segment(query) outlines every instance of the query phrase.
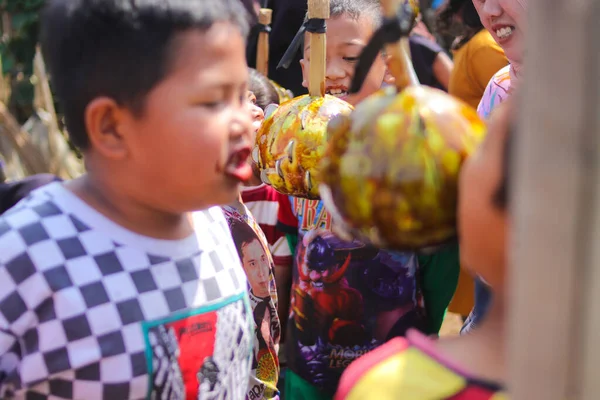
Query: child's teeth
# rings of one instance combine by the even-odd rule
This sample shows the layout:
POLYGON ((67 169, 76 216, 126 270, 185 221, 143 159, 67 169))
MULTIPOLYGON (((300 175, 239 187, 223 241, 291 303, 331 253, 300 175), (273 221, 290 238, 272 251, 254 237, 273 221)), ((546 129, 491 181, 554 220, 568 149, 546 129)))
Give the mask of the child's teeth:
POLYGON ((503 28, 496 30, 496 33, 499 38, 503 38, 507 37, 512 33, 513 29, 510 27, 507 27, 503 28))
POLYGON ((341 96, 346 94, 346 92, 341 89, 331 89, 329 90, 329 94, 330 94, 337 97, 341 96))

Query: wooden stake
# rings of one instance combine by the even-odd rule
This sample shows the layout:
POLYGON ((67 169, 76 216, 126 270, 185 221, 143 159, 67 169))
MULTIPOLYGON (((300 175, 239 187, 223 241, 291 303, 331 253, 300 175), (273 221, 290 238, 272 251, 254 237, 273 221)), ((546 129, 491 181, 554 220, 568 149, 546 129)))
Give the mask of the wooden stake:
MULTIPOLYGON (((406 87, 419 84, 411 59, 409 42, 409 38, 402 38, 399 42, 386 46, 386 53, 390 56, 389 67, 391 73, 395 79, 395 85, 400 92, 406 87)), ((399 6, 406 0, 381 0, 381 3, 384 15, 389 18, 395 18, 399 6)))
MULTIPOLYGON (((326 58, 326 34, 317 34, 309 33, 310 43, 310 58, 309 81, 309 94, 312 96, 325 96, 326 58)), ((329 0, 308 0, 308 18, 328 19, 330 15, 330 5, 329 0)))
POLYGON ((510 185, 510 272, 506 284, 509 289, 505 296, 509 303, 508 367, 510 399, 515 400, 596 400, 600 394, 600 347, 598 343, 600 328, 600 168, 600 57, 599 2, 595 0, 566 1, 562 0, 533 0, 528 2, 525 68, 525 76, 518 81, 519 109, 519 130, 514 136, 514 154, 510 185), (560 59, 569 62, 556 62, 556 49, 560 49, 560 59))
POLYGON ((36 102, 35 106, 45 110, 50 116, 48 139, 48 147, 50 171, 58 175, 62 172, 61 164, 63 160, 60 159, 58 148, 56 141, 56 134, 60 135, 58 123, 58 119, 54 105, 53 97, 50 89, 49 80, 45 65, 39 45, 36 48, 36 53, 34 57, 34 74, 37 79, 37 86, 39 98, 36 95, 36 102))
MULTIPOLYGON (((268 76, 269 50, 269 33, 265 32, 260 32, 258 40, 257 57, 256 65, 257 71, 264 75, 264 76, 268 76)), ((261 8, 259 12, 258 19, 259 24, 267 26, 271 25, 272 19, 272 10, 265 8, 261 8)))
POLYGON ((32 144, 29 134, 21 129, 21 127, 3 103, 0 103, 0 126, 1 124, 0 134, 4 134, 10 141, 13 147, 16 151, 27 174, 34 174, 50 172, 44 162, 43 157, 36 146, 32 144))

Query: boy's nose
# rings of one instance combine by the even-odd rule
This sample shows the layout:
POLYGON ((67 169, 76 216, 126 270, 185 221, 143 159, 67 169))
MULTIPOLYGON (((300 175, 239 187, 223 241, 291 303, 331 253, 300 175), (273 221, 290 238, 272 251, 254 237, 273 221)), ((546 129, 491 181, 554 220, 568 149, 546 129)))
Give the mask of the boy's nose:
POLYGON ((259 107, 257 105, 251 104, 251 109, 252 117, 253 121, 260 121, 264 120, 265 116, 264 115, 264 111, 259 107))
POLYGON ((340 79, 344 78, 346 74, 344 69, 340 64, 339 62, 335 62, 334 60, 328 60, 326 64, 326 79, 334 81, 340 79))
POLYGON ((483 9, 484 13, 491 17, 497 17, 501 15, 503 11, 503 9, 501 5, 499 0, 488 0, 483 4, 483 9))

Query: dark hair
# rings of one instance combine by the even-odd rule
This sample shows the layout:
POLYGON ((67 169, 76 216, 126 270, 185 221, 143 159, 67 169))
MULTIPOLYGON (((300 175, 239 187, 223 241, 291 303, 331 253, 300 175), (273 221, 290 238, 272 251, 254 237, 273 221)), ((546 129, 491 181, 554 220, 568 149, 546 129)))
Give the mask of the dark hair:
POLYGON ((264 111, 269 104, 280 104, 279 96, 275 88, 268 78, 253 68, 249 68, 249 90, 253 93, 256 98, 256 105, 260 107, 264 111))
POLYGON ((493 204, 498 208, 504 210, 507 208, 509 200, 510 174, 511 166, 514 135, 516 128, 515 123, 511 121, 508 126, 508 131, 507 131, 503 149, 503 157, 501 171, 502 174, 499 186, 497 188, 493 196, 493 204))
POLYGON ((190 29, 208 30, 215 22, 225 21, 237 26, 245 37, 248 29, 245 10, 238 0, 49 0, 42 14, 42 48, 50 70, 52 81, 62 107, 72 142, 82 150, 89 146, 84 114, 87 106, 97 96, 109 96, 120 104, 128 107, 139 116, 143 113, 146 95, 168 74, 175 53, 174 42, 178 34, 190 29))
POLYGON ((242 250, 244 246, 256 240, 263 246, 258 235, 252 228, 249 224, 239 220, 233 220, 230 224, 230 229, 240 260, 243 256, 242 250))
MULTIPOLYGON (((343 15, 347 15, 356 20, 365 14, 372 18, 375 29, 381 25, 383 18, 380 0, 330 0, 330 18, 337 17, 343 15)), ((304 19, 308 20, 308 13, 304 19)))
POLYGON ((476 9, 472 0, 451 0, 440 13, 438 17, 436 27, 440 33, 451 36, 461 37, 454 47, 454 49, 459 48, 466 43, 477 33, 484 28, 476 9), (454 18, 459 13, 463 22, 459 26, 455 23, 454 18))

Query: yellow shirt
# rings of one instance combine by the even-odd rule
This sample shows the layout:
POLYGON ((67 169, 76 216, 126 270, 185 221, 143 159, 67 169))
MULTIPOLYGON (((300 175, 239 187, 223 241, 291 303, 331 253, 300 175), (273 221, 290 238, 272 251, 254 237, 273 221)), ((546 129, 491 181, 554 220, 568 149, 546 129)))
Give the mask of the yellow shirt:
POLYGON ((502 49, 494 40, 490 33, 485 30, 481 30, 459 49, 453 52, 454 56, 454 68, 450 78, 449 87, 449 93, 454 96, 464 101, 476 109, 487 85, 494 74, 509 63, 502 49))

